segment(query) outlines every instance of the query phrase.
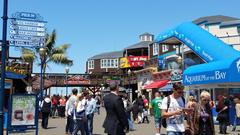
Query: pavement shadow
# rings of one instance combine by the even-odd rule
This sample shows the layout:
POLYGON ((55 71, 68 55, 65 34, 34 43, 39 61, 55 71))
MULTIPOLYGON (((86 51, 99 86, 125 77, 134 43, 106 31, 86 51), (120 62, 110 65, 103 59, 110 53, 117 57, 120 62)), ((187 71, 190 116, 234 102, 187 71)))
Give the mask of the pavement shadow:
POLYGON ((53 129, 58 127, 49 127, 46 129, 53 129))

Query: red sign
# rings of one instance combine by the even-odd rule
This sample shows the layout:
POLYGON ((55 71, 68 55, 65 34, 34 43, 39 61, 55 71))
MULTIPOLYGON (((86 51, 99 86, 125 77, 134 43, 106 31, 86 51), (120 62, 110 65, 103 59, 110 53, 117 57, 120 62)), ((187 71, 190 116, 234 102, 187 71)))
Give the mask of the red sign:
POLYGON ((129 55, 128 60, 130 67, 142 67, 143 66, 145 61, 147 61, 148 56, 130 56, 129 55))
MULTIPOLYGON (((86 79, 81 76, 80 76, 76 75, 78 76, 74 76, 72 77, 67 79, 67 84, 77 85, 82 84, 90 84, 90 80, 86 79)), ((66 84, 66 80, 64 83, 66 84)))

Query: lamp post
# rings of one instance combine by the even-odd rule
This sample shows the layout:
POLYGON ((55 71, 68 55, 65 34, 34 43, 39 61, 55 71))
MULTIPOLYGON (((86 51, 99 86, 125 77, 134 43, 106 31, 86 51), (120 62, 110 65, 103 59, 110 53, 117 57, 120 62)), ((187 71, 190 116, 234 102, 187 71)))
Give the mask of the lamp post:
POLYGON ((7 23, 8 15, 7 17, 8 5, 8 0, 3 0, 3 15, 2 19, 3 21, 2 38, 1 55, 1 81, 0 98, 0 135, 3 135, 4 131, 3 133, 3 125, 4 121, 3 118, 4 114, 3 109, 3 101, 5 86, 5 73, 6 59, 6 55, 7 39, 7 23))
POLYGON ((69 67, 65 67, 66 79, 65 77, 66 83, 66 97, 68 94, 68 79, 67 81, 69 71, 69 67))
POLYGON ((127 95, 129 96, 130 91, 130 87, 131 83, 130 85, 131 77, 130 79, 132 71, 129 69, 127 73, 128 75, 128 88, 127 95))
POLYGON ((43 100, 43 69, 45 58, 46 52, 45 48, 41 48, 40 47, 39 52, 41 63, 40 64, 41 68, 40 71, 41 69, 40 74, 40 101, 43 100))

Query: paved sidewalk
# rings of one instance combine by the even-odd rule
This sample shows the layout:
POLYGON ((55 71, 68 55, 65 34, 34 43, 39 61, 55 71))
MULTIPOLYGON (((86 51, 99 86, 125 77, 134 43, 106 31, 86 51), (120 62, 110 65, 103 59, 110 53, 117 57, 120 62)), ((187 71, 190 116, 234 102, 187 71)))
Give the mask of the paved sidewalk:
MULTIPOLYGON (((65 135, 65 119, 58 118, 54 119, 50 118, 52 119, 49 119, 49 128, 47 129, 42 129, 40 126, 39 129, 39 135, 65 135)), ((153 135, 155 134, 154 123, 152 116, 150 119, 150 123, 148 124, 139 124, 135 125, 136 130, 134 131, 129 132, 127 135, 153 135)), ((102 124, 104 120, 106 113, 105 115, 105 110, 102 109, 101 111, 101 115, 97 115, 97 113, 94 118, 94 135, 105 135, 104 130, 102 127, 102 124)), ((26 131, 28 132, 20 133, 12 133, 9 135, 35 135, 35 132, 33 131, 26 131)), ((236 135, 240 134, 240 127, 238 127, 236 132, 233 132, 229 131, 233 128, 229 127, 228 126, 228 131, 229 135, 236 135)), ((217 135, 218 133, 218 126, 215 126, 216 134, 217 135)), ((165 129, 162 129, 162 134, 166 134, 165 129)), ((39 125, 41 125, 40 122, 39 125)))

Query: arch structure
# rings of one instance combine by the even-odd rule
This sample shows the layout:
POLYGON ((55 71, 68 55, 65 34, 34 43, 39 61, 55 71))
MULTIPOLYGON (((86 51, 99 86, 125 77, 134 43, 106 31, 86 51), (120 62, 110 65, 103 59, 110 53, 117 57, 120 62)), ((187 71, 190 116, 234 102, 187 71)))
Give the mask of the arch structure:
POLYGON ((186 22, 181 24, 175 28, 159 34, 155 40, 155 42, 162 43, 168 43, 173 44, 176 39, 181 42, 187 46, 196 54, 207 63, 192 66, 183 71, 183 81, 184 85, 188 85, 211 84, 222 83, 231 84, 240 83, 240 53, 236 50, 222 41, 205 30, 194 24, 190 22, 186 22))

